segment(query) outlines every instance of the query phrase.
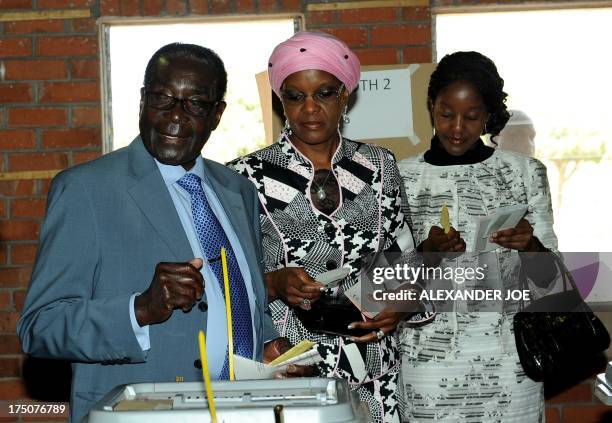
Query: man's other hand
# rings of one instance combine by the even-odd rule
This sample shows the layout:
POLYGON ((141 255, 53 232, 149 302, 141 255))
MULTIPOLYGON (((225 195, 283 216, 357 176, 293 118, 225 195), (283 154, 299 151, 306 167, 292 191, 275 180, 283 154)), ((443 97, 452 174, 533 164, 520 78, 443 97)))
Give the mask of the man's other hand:
MULTIPOLYGON (((269 363, 293 347, 293 346, 287 338, 283 337, 279 337, 265 344, 264 349, 264 363, 269 363)), ((284 373, 278 373, 274 376, 277 378, 302 377, 309 377, 317 375, 317 367, 314 365, 305 366, 297 365, 289 365, 284 373)))
POLYGON ((175 309, 181 309, 185 312, 189 311, 197 301, 202 298, 204 289, 204 280, 199 270, 203 264, 202 259, 197 258, 185 263, 177 263, 163 262, 157 264, 154 276, 148 289, 140 295, 135 297, 135 313, 138 324, 142 326, 164 322, 169 318, 175 309))

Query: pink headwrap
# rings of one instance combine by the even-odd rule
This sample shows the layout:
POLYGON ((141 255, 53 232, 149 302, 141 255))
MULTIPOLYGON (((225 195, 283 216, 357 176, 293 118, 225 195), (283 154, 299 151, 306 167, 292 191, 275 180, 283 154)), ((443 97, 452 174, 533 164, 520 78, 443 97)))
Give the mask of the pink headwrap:
POLYGON ((303 31, 297 33, 277 46, 270 57, 268 70, 270 83, 273 90, 279 97, 282 84, 289 75, 299 71, 312 69, 325 71, 333 75, 345 84, 350 93, 357 87, 360 77, 360 62, 356 55, 341 41, 331 35, 324 33, 303 31))

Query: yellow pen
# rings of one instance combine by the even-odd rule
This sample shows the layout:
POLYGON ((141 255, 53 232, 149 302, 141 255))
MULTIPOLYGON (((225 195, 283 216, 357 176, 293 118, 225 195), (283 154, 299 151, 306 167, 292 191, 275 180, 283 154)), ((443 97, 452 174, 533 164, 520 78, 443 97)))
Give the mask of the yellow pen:
POLYGON ((214 395, 212 390, 206 351, 205 336, 203 331, 199 331, 199 339, 200 357, 202 364, 202 370, 207 398, 210 413, 211 417, 212 423, 217 423, 216 410, 214 400, 214 395))
POLYGON ((227 264, 226 251, 224 247, 221 247, 221 253, 222 267, 224 283, 224 288, 226 308, 227 329, 228 347, 229 378, 232 382, 235 378, 234 373, 233 335, 233 325, 231 307, 231 302, 229 284, 229 280, 227 264))

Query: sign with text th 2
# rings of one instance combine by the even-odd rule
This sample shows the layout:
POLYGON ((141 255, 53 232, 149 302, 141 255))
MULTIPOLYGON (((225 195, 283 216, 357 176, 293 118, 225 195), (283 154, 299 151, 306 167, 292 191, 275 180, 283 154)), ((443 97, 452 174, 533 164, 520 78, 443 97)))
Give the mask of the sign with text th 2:
POLYGON ((342 125, 342 132, 345 137, 356 140, 364 140, 398 138, 410 138, 414 132, 412 98, 411 75, 411 69, 409 68, 363 71, 356 91, 354 104, 350 105, 348 115, 351 121, 342 125))

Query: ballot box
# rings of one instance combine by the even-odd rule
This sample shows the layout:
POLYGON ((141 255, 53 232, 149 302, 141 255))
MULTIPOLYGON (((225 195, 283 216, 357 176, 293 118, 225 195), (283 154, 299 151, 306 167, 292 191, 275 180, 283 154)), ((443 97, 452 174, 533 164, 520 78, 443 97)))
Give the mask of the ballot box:
MULTIPOLYGON (((272 422, 302 423, 370 422, 371 418, 366 405, 360 402, 356 392, 351 392, 345 380, 326 378, 291 378, 293 379, 228 381, 216 381, 212 383, 218 423, 272 422)), ((140 383, 119 386, 102 398, 92 409, 82 423, 164 423, 179 422, 184 423, 195 422, 202 423, 211 421, 203 382, 184 382, 182 383, 140 383)))
POLYGON ((608 406, 612 406, 612 361, 607 364, 606 372, 598 375, 595 380, 594 385, 594 395, 601 401, 608 406))

